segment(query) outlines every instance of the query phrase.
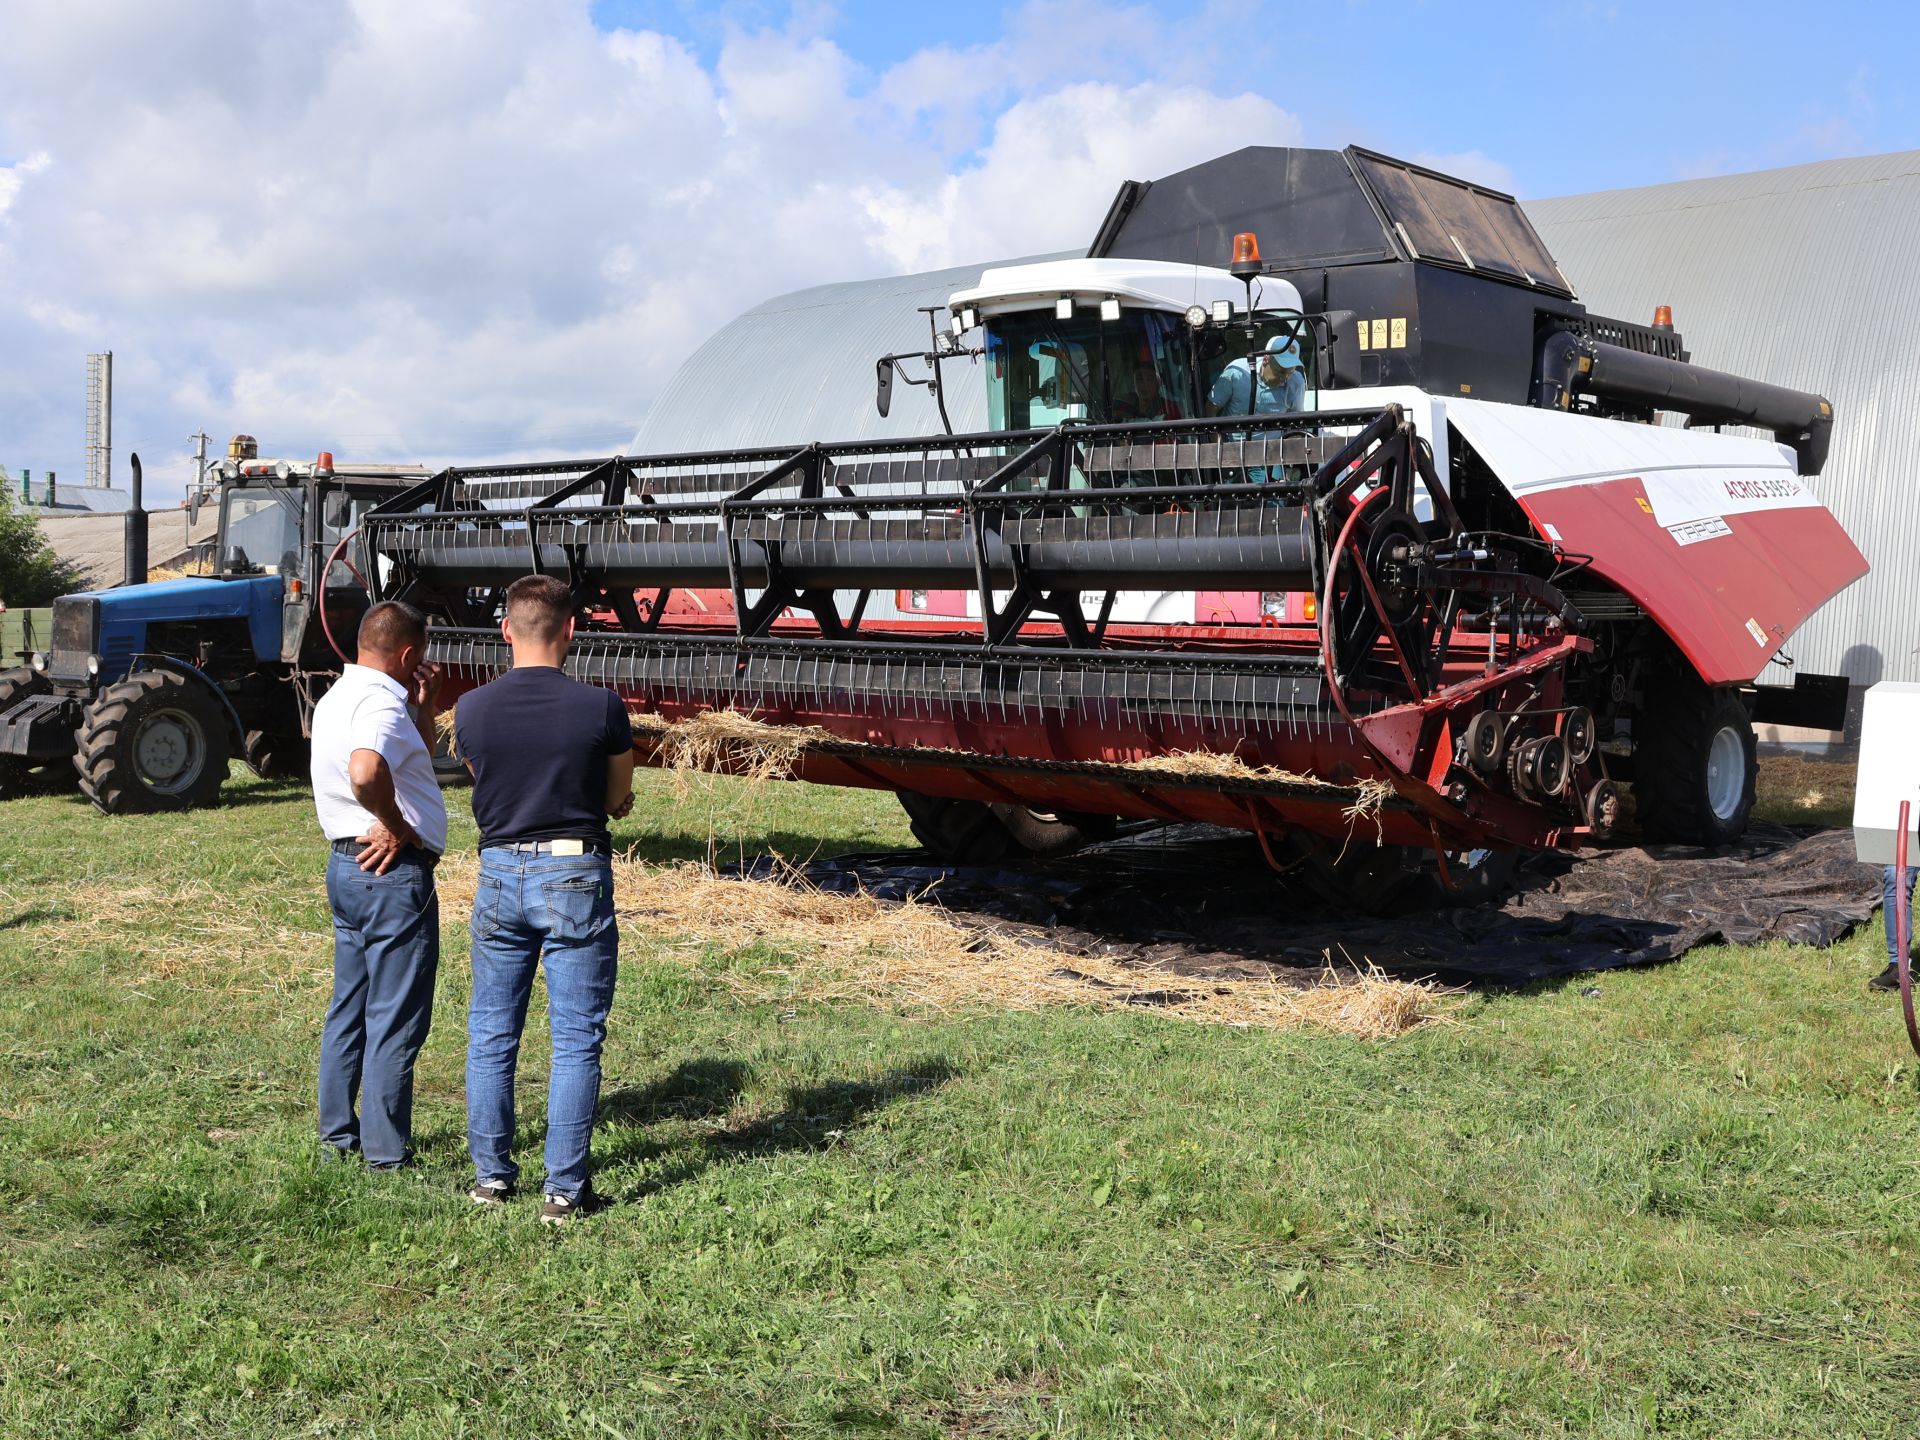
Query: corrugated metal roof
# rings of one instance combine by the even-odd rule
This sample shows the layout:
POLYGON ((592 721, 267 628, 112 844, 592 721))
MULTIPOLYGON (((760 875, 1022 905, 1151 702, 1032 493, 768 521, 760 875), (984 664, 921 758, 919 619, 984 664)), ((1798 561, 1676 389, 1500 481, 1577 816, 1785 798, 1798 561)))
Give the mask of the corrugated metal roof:
MULTIPOLYGON (((813 287, 767 300, 724 326, 686 360, 651 405, 630 449, 632 453, 660 453, 938 434, 941 428, 938 412, 926 388, 895 382, 889 417, 881 418, 875 408, 875 361, 884 354, 924 350, 929 342, 926 320, 917 307, 944 304, 952 293, 977 284, 987 264, 1024 263, 997 261, 921 273, 813 287)), ((947 363, 948 408, 956 433, 986 428, 985 389, 969 361, 947 363)), ((925 368, 910 360, 907 373, 919 376, 925 368)))
MULTIPOLYGON (((1802 669, 1850 675, 1857 683, 1920 677, 1920 501, 1908 468, 1920 449, 1920 358, 1910 338, 1920 327, 1920 278, 1909 237, 1920 231, 1919 150, 1527 203, 1525 210, 1586 303, 1601 314, 1646 322, 1657 304, 1669 304, 1696 363, 1826 395, 1837 407, 1833 450, 1815 488, 1864 551, 1874 570, 1812 619, 1786 646, 1802 669)), ((925 319, 915 311, 970 285, 995 261, 938 271, 816 287, 772 299, 732 321, 690 356, 652 405, 631 447, 640 453, 938 433, 939 418, 924 389, 896 384, 891 418, 882 421, 873 407, 874 359, 926 345, 925 319)), ((984 387, 969 370, 950 367, 949 410, 956 430, 984 428, 984 387)))
POLYGON ((1874 569, 1812 618, 1785 647, 1802 669, 1847 674, 1858 683, 1920 679, 1920 498, 1911 475, 1920 448, 1920 356, 1912 339, 1920 324, 1920 279, 1909 238, 1920 229, 1920 151, 1915 151, 1527 203, 1525 209, 1587 305, 1600 313, 1645 322, 1656 304, 1669 303, 1695 363, 1826 395, 1837 408, 1832 453, 1813 489, 1840 519, 1874 569))

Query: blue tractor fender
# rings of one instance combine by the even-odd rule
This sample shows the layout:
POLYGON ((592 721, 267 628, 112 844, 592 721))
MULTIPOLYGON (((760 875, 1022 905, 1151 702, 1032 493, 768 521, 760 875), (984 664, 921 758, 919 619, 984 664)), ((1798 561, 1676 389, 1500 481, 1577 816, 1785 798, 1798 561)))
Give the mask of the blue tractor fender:
POLYGON ((228 696, 204 671, 188 662, 174 657, 156 654, 141 654, 136 656, 128 672, 129 676, 145 669, 164 669, 197 679, 209 694, 217 701, 226 720, 231 743, 231 755, 240 756, 246 753, 246 730, 237 710, 228 696))

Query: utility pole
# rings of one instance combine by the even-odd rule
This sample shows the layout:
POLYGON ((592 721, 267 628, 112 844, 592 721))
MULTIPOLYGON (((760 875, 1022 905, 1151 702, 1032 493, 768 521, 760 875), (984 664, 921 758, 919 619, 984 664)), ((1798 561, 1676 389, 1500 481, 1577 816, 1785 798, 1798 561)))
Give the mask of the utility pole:
POLYGON ((184 510, 185 544, 190 550, 192 543, 192 524, 199 500, 204 490, 209 436, 202 430, 187 438, 197 446, 195 454, 196 467, 194 486, 184 510))

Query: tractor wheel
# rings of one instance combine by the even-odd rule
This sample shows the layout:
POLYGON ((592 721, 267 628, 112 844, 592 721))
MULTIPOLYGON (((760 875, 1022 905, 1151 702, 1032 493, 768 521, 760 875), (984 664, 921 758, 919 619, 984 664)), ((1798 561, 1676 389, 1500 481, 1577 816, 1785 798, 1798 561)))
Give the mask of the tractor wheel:
POLYGON ((306 737, 295 735, 278 735, 260 731, 249 731, 245 738, 244 760, 261 778, 269 780, 305 780, 310 770, 310 743, 306 737))
POLYGON ((1745 830, 1755 799, 1757 771, 1756 741, 1746 707, 1736 690, 1708 687, 1691 675, 1662 687, 1635 718, 1634 796, 1641 831, 1649 839, 1705 845, 1729 844, 1745 830))
POLYGON ((984 865, 1032 856, 1049 856, 1069 853, 1113 833, 1112 817, 1048 814, 1017 806, 926 795, 902 790, 898 795, 909 816, 913 834, 935 858, 947 864, 984 865))
POLYGON ((225 719, 215 701, 199 681, 173 671, 149 669, 103 690, 84 715, 76 761, 82 791, 105 814, 171 811, 215 803, 228 772, 230 745, 225 719))
MULTIPOLYGON (((14 756, 0 756, 0 800, 56 791, 71 772, 65 761, 37 762, 14 756)), ((50 689, 49 681, 27 666, 0 672, 0 714, 4 714, 16 701, 50 689)))

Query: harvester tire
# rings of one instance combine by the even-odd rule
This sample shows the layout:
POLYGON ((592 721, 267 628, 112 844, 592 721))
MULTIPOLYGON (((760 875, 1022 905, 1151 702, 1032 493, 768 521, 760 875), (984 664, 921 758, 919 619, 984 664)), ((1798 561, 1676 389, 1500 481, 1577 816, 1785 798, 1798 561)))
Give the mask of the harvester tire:
POLYGON ((1073 814, 1051 814, 1009 804, 995 804, 902 791, 898 793, 915 838, 942 864, 985 865, 1023 858, 1063 855, 1113 835, 1117 823, 1110 817, 1073 814))
MULTIPOLYGON (((58 790, 71 769, 64 761, 42 763, 15 756, 0 756, 0 801, 36 794, 45 794, 58 790)), ((4 714, 16 701, 51 689, 45 677, 28 667, 19 667, 0 673, 0 714, 4 714)))
POLYGON ((174 811, 217 803, 220 788, 227 777, 230 745, 226 721, 215 699, 199 681, 172 670, 144 670, 102 691, 84 715, 75 763, 83 793, 106 815, 174 811))
POLYGON ((912 834, 933 857, 945 864, 972 865, 995 864, 1025 854, 991 806, 983 802, 900 791, 898 796, 909 818, 912 834))
POLYGON ((1713 846, 1732 842, 1745 830, 1754 803, 1757 774, 1756 742, 1749 714, 1739 694, 1733 689, 1708 687, 1690 675, 1661 687, 1635 718, 1634 795, 1639 827, 1647 839, 1713 846))
POLYGON ((1045 857, 1069 854, 1097 841, 1113 838, 1117 830, 1117 817, 1090 815, 1073 812, 1048 813, 1010 804, 994 804, 989 806, 1021 851, 1030 856, 1045 857))
POLYGON ((273 780, 306 779, 310 770, 310 743, 305 737, 294 735, 278 735, 256 730, 247 732, 243 759, 262 779, 273 780))

